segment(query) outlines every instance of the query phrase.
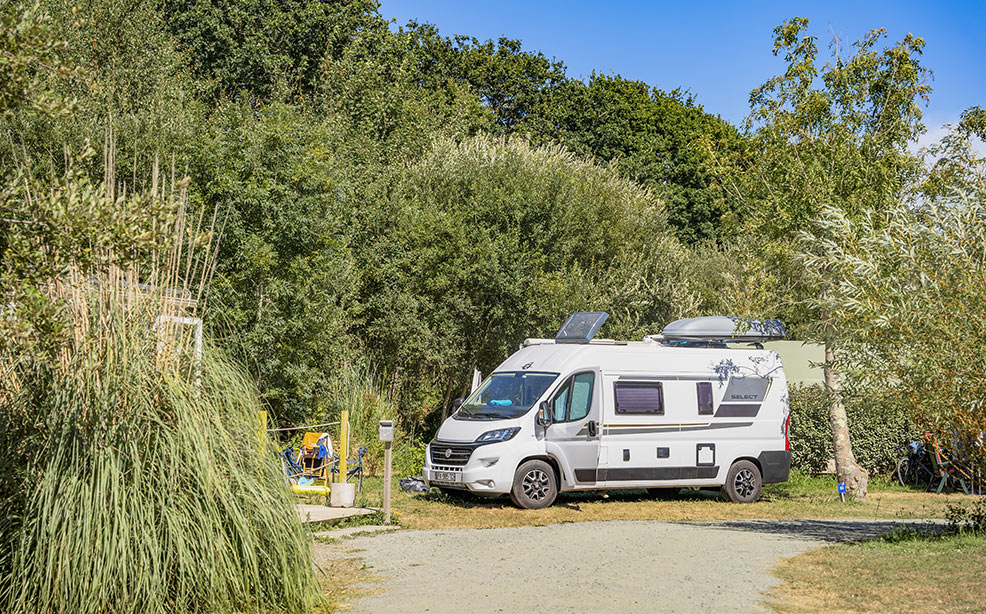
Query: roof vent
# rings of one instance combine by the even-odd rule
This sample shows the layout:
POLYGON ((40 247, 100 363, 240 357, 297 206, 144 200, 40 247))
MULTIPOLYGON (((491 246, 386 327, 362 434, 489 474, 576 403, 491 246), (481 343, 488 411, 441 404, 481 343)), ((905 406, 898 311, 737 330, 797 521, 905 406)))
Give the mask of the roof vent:
POLYGON ((565 343, 586 344, 590 342, 608 317, 608 312, 577 312, 570 316, 556 334, 555 343, 565 343))
POLYGON ((746 321, 730 316, 708 316, 677 320, 667 325, 662 332, 664 342, 717 342, 722 343, 737 342, 760 343, 785 338, 785 329, 783 323, 778 319, 752 320, 746 321))

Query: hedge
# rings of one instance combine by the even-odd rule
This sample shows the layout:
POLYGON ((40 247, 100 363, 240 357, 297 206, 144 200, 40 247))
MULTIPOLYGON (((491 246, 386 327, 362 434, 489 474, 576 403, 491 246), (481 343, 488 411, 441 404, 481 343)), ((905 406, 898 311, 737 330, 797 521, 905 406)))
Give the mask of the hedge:
MULTIPOLYGON (((872 473, 888 473, 893 471, 906 443, 915 439, 919 434, 907 416, 904 408, 888 399, 863 395, 858 395, 845 398, 853 450, 858 462, 872 473)), ((820 385, 799 386, 795 384, 789 388, 791 415, 790 433, 793 465, 809 473, 818 473, 824 471, 832 454, 832 438, 824 387, 820 385)))

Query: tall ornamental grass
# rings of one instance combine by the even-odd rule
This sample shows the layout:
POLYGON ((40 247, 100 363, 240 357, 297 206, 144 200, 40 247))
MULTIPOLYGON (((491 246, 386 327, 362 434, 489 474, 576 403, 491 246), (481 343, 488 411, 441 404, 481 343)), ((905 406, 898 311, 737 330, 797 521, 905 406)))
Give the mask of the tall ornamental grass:
POLYGON ((181 183, 159 183, 155 180, 147 195, 128 196, 114 192, 112 175, 97 189, 80 173, 19 195, 32 204, 7 209, 20 217, 4 255, 6 305, 2 325, 9 334, 0 348, 0 421, 4 459, 0 478, 0 612, 127 612, 306 611, 318 600, 309 546, 270 446, 258 430, 258 396, 246 375, 208 342, 197 360, 195 328, 178 319, 199 317, 211 272, 215 222, 185 219, 181 183), (45 328, 27 321, 33 310, 47 314, 45 328), (34 268, 20 262, 33 249, 34 268))

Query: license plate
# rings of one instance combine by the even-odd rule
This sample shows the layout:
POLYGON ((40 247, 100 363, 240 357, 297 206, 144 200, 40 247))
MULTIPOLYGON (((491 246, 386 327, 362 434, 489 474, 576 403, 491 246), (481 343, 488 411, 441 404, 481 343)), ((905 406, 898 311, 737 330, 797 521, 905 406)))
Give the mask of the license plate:
POLYGON ((457 472, 440 471, 436 471, 432 481, 441 482, 460 482, 460 474, 457 472))

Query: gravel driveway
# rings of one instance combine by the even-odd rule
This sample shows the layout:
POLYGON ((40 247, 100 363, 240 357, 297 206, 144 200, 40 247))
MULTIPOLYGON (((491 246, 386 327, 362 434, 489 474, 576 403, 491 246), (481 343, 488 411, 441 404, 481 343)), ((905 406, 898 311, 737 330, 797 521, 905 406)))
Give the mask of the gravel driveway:
POLYGON ((755 520, 707 523, 670 523, 651 521, 609 521, 518 528, 396 532, 353 539, 346 544, 381 577, 383 588, 353 604, 354 613, 399 613, 574 612, 749 612, 764 611, 758 602, 777 579, 767 573, 778 560, 830 542, 871 537, 899 526, 892 522, 848 520, 755 520))

